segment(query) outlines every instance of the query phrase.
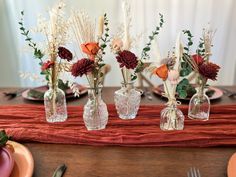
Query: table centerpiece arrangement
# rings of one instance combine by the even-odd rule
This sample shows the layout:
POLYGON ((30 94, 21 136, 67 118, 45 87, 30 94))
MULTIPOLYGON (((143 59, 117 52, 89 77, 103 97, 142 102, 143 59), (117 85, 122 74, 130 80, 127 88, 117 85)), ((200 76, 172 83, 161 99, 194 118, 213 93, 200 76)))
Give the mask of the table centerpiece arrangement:
POLYGON ((164 22, 162 13, 160 15, 160 20, 159 24, 152 33, 149 37, 149 41, 143 49, 142 55, 139 59, 131 50, 135 42, 135 40, 130 34, 131 23, 132 19, 130 13, 131 15, 131 10, 130 5, 127 1, 123 1, 122 3, 124 23, 123 24, 123 28, 118 35, 114 36, 111 43, 111 48, 112 52, 116 55, 116 59, 121 69, 123 80, 121 83, 122 87, 114 93, 114 98, 116 109, 120 119, 133 119, 136 117, 140 104, 141 96, 141 92, 134 87, 134 83, 137 78, 137 74, 143 71, 145 67, 143 60, 148 59, 149 55, 148 53, 150 50, 151 44, 153 40, 159 33, 162 27, 164 22))
POLYGON ((176 88, 179 81, 180 64, 180 60, 183 54, 183 47, 180 41, 180 33, 177 38, 175 49, 175 52, 172 52, 172 54, 168 53, 168 55, 166 58, 162 59, 158 56, 156 61, 151 64, 146 70, 157 76, 161 79, 162 79, 164 86, 164 92, 162 96, 167 98, 168 102, 166 104, 167 108, 166 106, 160 113, 160 126, 161 130, 183 130, 184 128, 184 116, 182 112, 177 106, 181 104, 181 102, 176 100, 176 88))
POLYGON ((108 113, 106 105, 102 99, 101 94, 103 86, 102 85, 102 78, 104 74, 102 69, 105 65, 103 58, 107 46, 109 41, 109 31, 107 15, 105 14, 99 18, 97 34, 96 33, 96 24, 90 18, 86 12, 77 12, 73 11, 71 17, 70 16, 71 26, 73 31, 75 42, 82 54, 86 55, 71 66, 71 74, 75 77, 81 77, 85 75, 87 79, 89 85, 88 90, 88 102, 85 104, 84 109, 83 118, 85 125, 88 130, 100 130, 105 128, 108 121, 108 113))
POLYGON ((210 100, 208 96, 207 94, 206 96, 206 90, 208 87, 207 82, 209 79, 215 81, 217 77, 220 67, 216 64, 210 62, 210 56, 212 55, 211 51, 213 36, 214 38, 215 31, 208 29, 203 29, 202 38, 201 36, 200 41, 197 50, 196 49, 196 54, 192 55, 184 54, 183 56, 183 60, 187 62, 193 72, 196 76, 195 78, 196 78, 195 82, 197 93, 194 94, 191 99, 189 103, 188 117, 191 119, 196 119, 205 121, 209 119, 210 109, 210 100))
MULTIPOLYGON (((63 90, 58 87, 59 80, 61 83, 60 77, 65 71, 69 71, 70 67, 70 63, 73 57, 72 53, 68 49, 64 47, 69 38, 68 32, 69 26, 68 20, 65 17, 64 10, 65 4, 62 0, 59 3, 55 4, 53 8, 49 10, 49 19, 48 21, 40 15, 37 26, 33 31, 39 33, 44 37, 42 44, 37 44, 30 36, 30 31, 25 28, 23 19, 24 11, 21 12, 22 17, 20 22, 19 22, 21 33, 25 37, 25 41, 29 44, 27 45, 32 48, 34 53, 34 57, 39 60, 39 64, 41 67, 41 74, 45 75, 45 80, 47 81, 49 88, 44 95, 44 103, 45 107, 46 119, 49 122, 64 122, 67 118, 67 112, 65 94, 63 90), (39 46, 43 46, 44 48, 40 50, 39 46)), ((78 92, 78 90, 74 87, 73 82, 70 85, 74 92, 78 92)))

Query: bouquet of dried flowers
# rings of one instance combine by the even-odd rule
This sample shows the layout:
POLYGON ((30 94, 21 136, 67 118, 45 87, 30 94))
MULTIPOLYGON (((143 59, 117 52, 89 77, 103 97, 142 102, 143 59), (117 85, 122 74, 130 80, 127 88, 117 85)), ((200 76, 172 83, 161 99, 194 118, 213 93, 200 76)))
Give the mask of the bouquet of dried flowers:
POLYGON ((176 101, 176 89, 178 82, 179 84, 180 68, 180 60, 183 54, 183 49, 182 45, 180 41, 180 35, 179 33, 176 43, 175 52, 172 53, 172 56, 168 55, 167 57, 163 59, 157 58, 157 61, 152 63, 147 69, 148 71, 157 76, 163 81, 164 85, 164 91, 163 96, 167 98, 168 102, 166 103, 167 107, 162 110, 161 113, 160 128, 163 130, 182 130, 184 127, 184 117, 183 113, 176 107, 181 103, 178 101, 176 101))
POLYGON ((183 57, 181 58, 180 75, 180 76, 184 78, 181 80, 177 86, 176 90, 180 98, 185 98, 190 95, 192 96, 192 95, 196 93, 196 91, 195 87, 205 87, 208 79, 215 80, 218 72, 220 68, 219 66, 209 62, 209 58, 211 55, 212 40, 214 36, 215 31, 203 29, 203 33, 196 51, 196 54, 190 54, 190 48, 193 44, 193 39, 192 41, 193 36, 191 32, 188 30, 184 30, 183 33, 187 35, 188 42, 184 48, 183 53, 183 57), (194 86, 189 82, 196 77, 196 86, 194 86))
MULTIPOLYGON (((53 8, 49 10, 49 20, 47 20, 40 15, 38 19, 38 24, 36 28, 31 31, 33 31, 40 34, 44 37, 43 41, 37 43, 33 41, 32 37, 30 35, 30 30, 27 30, 24 24, 24 11, 21 12, 22 17, 19 22, 21 33, 24 36, 27 43, 33 50, 34 57, 39 60, 39 64, 41 68, 41 74, 45 76, 46 81, 54 88, 57 83, 63 90, 68 88, 68 84, 75 92, 79 91, 75 88, 74 81, 70 82, 63 83, 60 78, 60 74, 64 71, 68 71, 70 68, 70 64, 73 58, 72 53, 68 49, 64 47, 69 38, 69 34, 68 33, 69 29, 69 25, 68 21, 64 16, 64 11, 65 3, 62 1, 58 2, 53 8), (44 47, 38 47, 42 45, 44 47)), ((22 76, 24 77, 24 73, 22 76)))
POLYGON ((212 54, 211 55, 212 40, 214 36, 215 32, 215 31, 204 29, 203 30, 202 38, 200 40, 196 54, 192 55, 188 55, 184 54, 183 57, 184 61, 186 61, 188 65, 189 66, 190 66, 192 71, 197 75, 196 83, 198 88, 204 89, 206 86, 207 80, 210 79, 214 81, 215 80, 216 80, 220 67, 220 66, 209 61, 212 54))
POLYGON ((97 36, 96 33, 95 23, 93 23, 87 13, 83 12, 76 12, 74 11, 70 17, 71 25, 75 39, 77 45, 81 51, 85 56, 77 61, 78 62, 72 64, 71 70, 71 74, 75 77, 81 77, 85 75, 88 81, 90 88, 98 89, 102 82, 102 78, 104 74, 102 71, 102 68, 105 64, 103 58, 104 53, 105 55, 105 49, 109 40, 109 31, 107 15, 105 14, 99 18, 97 36))
POLYGON ((123 29, 119 29, 119 34, 113 37, 111 44, 111 49, 114 54, 116 54, 116 58, 119 65, 120 66, 124 84, 125 83, 129 83, 133 81, 137 78, 137 73, 144 71, 145 65, 143 61, 148 59, 150 58, 149 53, 151 49, 151 46, 152 42, 159 33, 161 28, 162 28, 164 22, 162 14, 159 14, 160 18, 159 27, 158 25, 149 37, 149 41, 146 44, 142 51, 141 57, 137 57, 131 50, 136 41, 135 38, 130 35, 130 31, 132 19, 130 13, 131 15, 131 10, 130 5, 127 1, 123 1, 122 5, 123 9, 124 17, 123 29))

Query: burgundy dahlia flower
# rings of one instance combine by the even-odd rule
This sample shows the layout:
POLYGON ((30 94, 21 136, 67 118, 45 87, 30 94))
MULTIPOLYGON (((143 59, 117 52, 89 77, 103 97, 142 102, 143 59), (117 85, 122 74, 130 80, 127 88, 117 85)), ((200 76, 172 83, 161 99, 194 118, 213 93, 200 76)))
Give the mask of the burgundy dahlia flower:
POLYGON ((80 76, 81 77, 83 75, 93 71, 94 67, 94 61, 86 58, 84 58, 77 61, 77 62, 73 64, 71 70, 71 74, 76 77, 80 76))
POLYGON ((73 57, 71 52, 67 49, 63 47, 59 47, 58 50, 58 54, 61 59, 66 59, 67 61, 71 61, 73 57))
POLYGON ((138 62, 137 58, 134 53, 133 53, 129 51, 126 50, 119 52, 117 56, 116 57, 117 60, 120 64, 121 69, 122 67, 126 67, 128 69, 135 69, 136 65, 137 67, 138 62))

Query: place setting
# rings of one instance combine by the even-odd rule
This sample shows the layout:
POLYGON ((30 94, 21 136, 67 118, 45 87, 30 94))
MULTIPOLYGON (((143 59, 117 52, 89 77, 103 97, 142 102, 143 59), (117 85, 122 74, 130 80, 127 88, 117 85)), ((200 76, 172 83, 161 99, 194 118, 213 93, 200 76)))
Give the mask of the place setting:
MULTIPOLYGON (((222 24, 218 25, 216 18, 211 21, 201 20, 198 25, 189 21, 185 22, 185 15, 174 18, 170 10, 171 2, 162 2, 166 8, 153 0, 149 2, 132 2, 125 0, 118 2, 91 2, 56 0, 50 3, 35 3, 41 7, 48 5, 47 10, 37 9, 34 13, 24 4, 16 8, 17 39, 14 40, 18 48, 15 52, 17 62, 9 70, 16 65, 20 70, 8 77, 6 73, 6 81, 2 80, 3 85, 0 89, 0 177, 29 177, 48 176, 53 177, 86 176, 164 176, 211 177, 221 176, 236 177, 236 106, 235 101, 236 91, 234 78, 232 73, 226 74, 235 62, 232 56, 230 62, 221 59, 224 53, 220 40, 223 40, 222 24), (15 86, 11 86, 11 77, 16 79, 15 86), (143 15, 135 13, 145 11, 143 15)), ((13 7, 12 3, 5 6, 13 7)))

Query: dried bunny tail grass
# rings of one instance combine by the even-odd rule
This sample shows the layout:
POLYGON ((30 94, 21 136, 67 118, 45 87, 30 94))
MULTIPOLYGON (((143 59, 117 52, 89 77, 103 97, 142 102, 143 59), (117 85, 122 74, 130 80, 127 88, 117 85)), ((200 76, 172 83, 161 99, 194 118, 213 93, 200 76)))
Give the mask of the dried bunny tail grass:
POLYGON ((214 37, 214 36, 216 32, 216 30, 210 30, 209 28, 207 29, 203 29, 203 31, 202 35, 205 48, 205 54, 204 58, 208 58, 206 59, 209 60, 209 56, 213 55, 211 53, 212 42, 214 37))
POLYGON ((128 1, 126 0, 124 0, 122 3, 123 12, 124 16, 123 14, 124 21, 123 24, 124 30, 124 34, 123 38, 124 44, 124 49, 126 50, 130 50, 131 45, 131 41, 130 32, 132 17, 131 19, 131 7, 128 1))
POLYGON ((60 72, 65 71, 66 72, 70 72, 72 67, 72 64, 67 62, 63 63, 60 63, 58 71, 60 72))
POLYGON ((195 72, 199 72, 198 69, 199 71, 197 63, 195 61, 192 57, 192 56, 183 55, 183 56, 185 60, 191 67, 195 72))
POLYGON ((88 15, 85 11, 81 11, 77 12, 76 11, 72 11, 72 16, 71 14, 70 20, 74 35, 76 38, 78 44, 80 44, 88 42, 92 42, 96 41, 95 36, 95 23, 93 23, 88 15))
POLYGON ((49 20, 47 20, 41 15, 38 16, 37 25, 37 27, 32 29, 33 33, 34 32, 42 33, 45 37, 45 41, 43 42, 46 42, 46 47, 45 51, 48 55, 55 54, 58 47, 65 44, 69 37, 68 31, 69 25, 68 21, 64 19, 65 15, 64 10, 65 5, 64 1, 59 1, 59 3, 55 4, 52 8, 48 10, 49 16, 49 20))

